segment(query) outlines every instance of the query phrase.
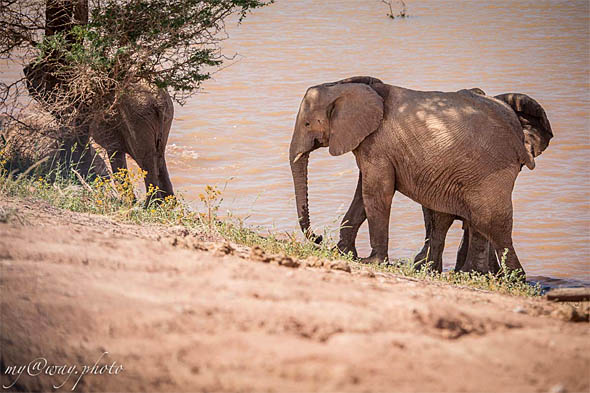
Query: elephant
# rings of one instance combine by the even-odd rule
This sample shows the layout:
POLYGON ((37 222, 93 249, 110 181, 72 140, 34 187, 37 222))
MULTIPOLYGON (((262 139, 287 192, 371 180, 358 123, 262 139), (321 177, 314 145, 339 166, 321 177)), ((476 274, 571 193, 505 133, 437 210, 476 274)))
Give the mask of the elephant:
MULTIPOLYGON (((537 157, 546 149, 553 134, 550 123, 544 110, 540 104, 532 98, 524 94, 516 93, 496 95, 495 98, 504 102, 510 106, 517 115, 524 133, 524 145, 530 155, 537 157), (542 136, 544 140, 536 140, 542 136)), ((495 273, 501 269, 494 248, 486 238, 475 230, 469 228, 468 223, 463 223, 464 232, 457 255, 455 271, 476 271, 484 273, 490 272, 495 273)), ((447 232, 454 220, 461 218, 444 213, 431 210, 423 206, 423 213, 426 231, 424 246, 414 259, 419 267, 427 261, 432 261, 434 270, 441 272, 443 267, 442 256, 447 232)), ((475 88, 469 91, 485 96, 483 90, 475 88)))
MULTIPOLYGON (((174 106, 171 98, 165 89, 152 87, 144 83, 136 83, 131 91, 126 92, 116 104, 112 115, 94 117, 84 115, 84 108, 78 108, 80 114, 77 129, 67 139, 77 139, 85 148, 90 136, 107 151, 113 172, 127 168, 126 154, 130 155, 142 170, 146 171, 145 184, 147 190, 151 184, 159 189, 151 196, 158 200, 174 193, 168 172, 165 157, 165 150, 174 113, 174 106)), ((59 81, 54 79, 43 64, 31 64, 23 69, 30 95, 45 107, 52 108, 52 89, 59 85, 59 81)), ((52 113, 58 120, 62 113, 52 113)))
POLYGON ((105 148, 110 158, 112 170, 127 169, 126 154, 130 155, 142 170, 146 171, 145 184, 147 190, 151 184, 159 189, 153 196, 157 198, 163 198, 170 195, 174 195, 173 187, 170 180, 165 158, 165 150, 174 113, 174 109, 171 97, 164 89, 158 89, 142 84, 137 84, 133 92, 125 96, 117 106, 116 115, 108 119, 96 121, 90 124, 90 134, 98 144, 105 148))
POLYGON ((362 262, 380 262, 388 259, 389 216, 393 197, 396 190, 429 209, 462 218, 476 231, 491 241, 496 252, 501 254, 506 250, 506 264, 509 269, 522 269, 512 241, 513 208, 511 198, 515 180, 523 165, 534 169, 534 152, 542 151, 551 135, 545 135, 542 130, 530 130, 535 134, 529 141, 532 145, 530 150, 526 149, 522 125, 515 111, 503 101, 466 90, 456 92, 420 91, 389 85, 374 77, 360 76, 310 87, 306 92, 298 112, 289 151, 289 157, 294 185, 299 225, 308 238, 317 239, 310 227, 308 200, 307 172, 309 153, 321 147, 328 147, 330 154, 336 156, 349 152, 353 152, 359 171, 359 178, 353 201, 342 222, 351 224, 342 227, 340 245, 353 247, 358 229, 357 222, 368 219, 371 253, 362 262))

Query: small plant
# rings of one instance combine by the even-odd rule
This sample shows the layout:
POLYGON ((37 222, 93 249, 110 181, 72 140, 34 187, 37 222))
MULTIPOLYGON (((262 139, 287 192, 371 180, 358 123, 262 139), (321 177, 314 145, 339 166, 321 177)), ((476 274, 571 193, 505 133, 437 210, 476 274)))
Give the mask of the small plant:
POLYGON ((7 162, 6 151, 6 147, 7 143, 5 137, 2 135, 0 135, 0 170, 2 170, 6 164, 7 162))
MULTIPOLYGON (((143 182, 147 175, 146 171, 139 168, 132 170, 121 168, 113 174, 113 179, 112 184, 117 192, 122 201, 126 206, 130 207, 136 202, 134 184, 141 182, 143 182)), ((151 184, 147 192, 146 198, 149 198, 158 189, 154 190, 151 184)))
POLYGON ((522 269, 511 269, 507 267, 506 262, 508 252, 508 248, 505 248, 501 257, 500 264, 500 269, 497 274, 503 276, 506 281, 511 282, 521 282, 525 281, 526 275, 522 269))
POLYGON ((7 159, 5 155, 5 151, 4 148, 0 147, 0 175, 3 175, 4 171, 6 171, 5 165, 7 164, 7 159))
POLYGON ((209 229, 212 229, 212 224, 220 205, 223 200, 221 197, 221 191, 215 186, 207 185, 205 189, 205 193, 199 194, 199 198, 204 204, 207 210, 206 217, 209 229))
MULTIPOLYGON (((121 208, 130 209, 137 203, 136 196, 135 184, 142 182, 148 172, 141 169, 128 169, 120 168, 117 172, 113 173, 112 178, 96 177, 92 182, 86 183, 81 177, 79 180, 85 187, 87 195, 88 208, 94 212, 103 214, 108 213, 112 213, 121 208)), ((149 198, 149 189, 147 196, 149 198)))

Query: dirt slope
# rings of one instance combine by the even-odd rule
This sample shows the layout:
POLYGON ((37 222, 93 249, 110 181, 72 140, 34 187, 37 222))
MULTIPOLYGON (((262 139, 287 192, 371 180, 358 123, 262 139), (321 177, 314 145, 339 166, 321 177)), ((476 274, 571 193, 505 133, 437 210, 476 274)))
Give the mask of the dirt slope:
MULTIPOLYGON (((2 371, 43 358, 25 370, 11 389, 53 391, 53 384, 68 392, 76 382, 75 391, 150 391, 167 392, 220 391, 254 392, 263 391, 362 391, 499 391, 590 391, 590 333, 588 324, 567 322, 557 318, 556 306, 545 301, 523 299, 386 275, 311 268, 290 268, 243 258, 249 251, 240 249, 226 256, 222 247, 193 238, 182 229, 125 225, 103 217, 57 210, 36 201, 0 200, 0 208, 10 212, 8 222, 0 223, 0 356, 2 371), (49 365, 69 366, 60 369, 49 365)), ((2 385, 11 385, 18 375, 2 375, 2 385)))

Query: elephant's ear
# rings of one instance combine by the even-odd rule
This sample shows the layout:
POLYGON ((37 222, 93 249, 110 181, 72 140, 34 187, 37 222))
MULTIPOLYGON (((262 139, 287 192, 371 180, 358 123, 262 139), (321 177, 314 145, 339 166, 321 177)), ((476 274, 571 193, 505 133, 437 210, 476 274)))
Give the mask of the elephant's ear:
POLYGON ((365 84, 353 83, 347 83, 331 87, 340 91, 335 101, 334 100, 328 109, 330 126, 329 151, 331 155, 336 156, 352 151, 370 134, 380 127, 383 117, 383 99, 372 88, 365 84))
POLYGON ((553 135, 550 123, 542 106, 536 101, 530 97, 524 94, 514 93, 508 93, 494 97, 505 102, 515 111, 522 126, 524 133, 525 146, 531 158, 538 156, 546 149, 553 135))

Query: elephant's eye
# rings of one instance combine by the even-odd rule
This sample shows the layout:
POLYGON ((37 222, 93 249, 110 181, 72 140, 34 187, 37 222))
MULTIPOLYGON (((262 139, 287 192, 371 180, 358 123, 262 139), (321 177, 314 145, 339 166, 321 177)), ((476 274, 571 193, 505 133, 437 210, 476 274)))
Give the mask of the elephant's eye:
POLYGON ((309 121, 308 123, 307 121, 305 124, 305 127, 309 127, 310 125, 309 121))

